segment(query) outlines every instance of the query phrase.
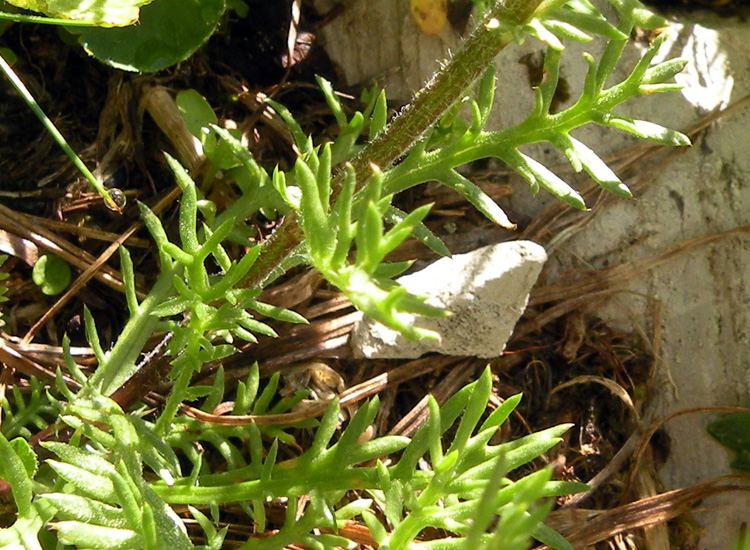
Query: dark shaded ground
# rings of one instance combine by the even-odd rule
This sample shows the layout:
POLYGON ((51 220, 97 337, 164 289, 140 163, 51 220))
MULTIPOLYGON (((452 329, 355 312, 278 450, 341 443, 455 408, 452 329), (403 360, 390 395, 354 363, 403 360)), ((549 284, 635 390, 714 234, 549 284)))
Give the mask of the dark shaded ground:
POLYGON ((710 10, 724 17, 732 17, 737 16, 745 20, 750 13, 750 3, 746 0, 645 0, 644 4, 658 9, 666 13, 678 13, 682 11, 710 10))

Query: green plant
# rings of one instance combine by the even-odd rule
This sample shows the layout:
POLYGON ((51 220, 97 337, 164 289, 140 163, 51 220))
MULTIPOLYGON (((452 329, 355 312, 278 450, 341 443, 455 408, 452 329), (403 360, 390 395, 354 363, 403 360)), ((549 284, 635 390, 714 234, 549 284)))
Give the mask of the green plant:
POLYGON ((58 257, 53 255, 43 255, 37 261, 34 266, 32 273, 32 279, 45 295, 56 295, 62 292, 69 285, 71 277, 70 268, 66 262, 58 257))
POLYGON ((125 197, 117 190, 107 190, 102 183, 96 178, 72 149, 52 121, 48 118, 25 85, 15 73, 2 52, 0 52, 0 68, 15 89, 42 123, 45 128, 81 173, 102 198, 110 210, 119 211, 125 205, 121 202, 125 197))
MULTIPOLYGON (((221 17, 228 8, 244 14, 247 8, 241 0, 158 0, 105 0, 94 3, 71 2, 66 0, 11 0, 6 4, 22 9, 45 14, 41 16, 0 11, 0 21, 8 21, 58 25, 75 35, 84 49, 100 61, 116 68, 138 72, 156 72, 186 59, 208 40, 216 29, 221 17), (179 19, 174 17, 175 12, 181 14, 179 19)), ((108 208, 119 212, 124 205, 124 195, 117 189, 107 190, 72 149, 52 121, 48 118, 30 92, 11 67, 14 56, 11 51, 0 51, 0 69, 83 176, 103 199, 108 208)))
POLYGON ((726 416, 709 424, 706 429, 711 436, 722 445, 737 453, 735 460, 731 463, 731 467, 741 470, 750 470, 750 413, 734 413, 726 416))
POLYGON ((71 2, 67 0, 8 0, 6 4, 45 15, 27 15, 9 12, 0 12, 0 18, 10 21, 60 25, 68 30, 88 53, 103 63, 124 70, 138 72, 155 72, 185 60, 207 41, 214 32, 226 10, 231 9, 246 17, 248 6, 241 0, 104 0, 94 3, 71 2))
POLYGON ((17 13, 4 13, 3 18, 9 20, 42 23, 90 26, 94 25, 107 26, 121 26, 133 24, 138 20, 140 7, 149 3, 154 0, 105 0, 92 5, 83 5, 65 0, 6 0, 6 4, 25 10, 44 14, 47 17, 25 15, 17 13))
POLYGON ((748 550, 750 547, 750 539, 747 532, 747 524, 743 523, 741 527, 738 535, 738 539, 736 543, 733 547, 733 550, 748 550))
POLYGON ((30 439, 33 434, 46 428, 50 423, 60 412, 60 404, 48 398, 44 384, 36 378, 31 378, 29 382, 28 392, 25 396, 17 386, 12 387, 12 399, 5 398, 0 401, 0 406, 5 417, 1 427, 3 435, 9 439, 13 439, 20 436, 25 439, 30 439))
MULTIPOLYGON (((329 405, 308 451, 292 459, 277 462, 277 442, 264 454, 260 428, 253 423, 240 429, 249 442, 250 460, 222 473, 202 473, 202 455, 192 455, 193 471, 184 477, 174 449, 184 437, 218 447, 217 435, 230 446, 227 436, 239 436, 238 430, 196 435, 194 421, 179 419, 167 441, 158 435, 158 427, 136 415, 127 415, 112 401, 104 397, 80 398, 62 408, 61 420, 76 431, 69 443, 44 443, 44 447, 57 457, 43 465, 40 478, 51 476, 59 481, 32 501, 31 479, 40 467, 30 446, 21 437, 9 441, 0 434, 1 474, 11 485, 19 516, 12 528, 0 530, 0 541, 23 548, 39 548, 33 537, 54 514, 52 526, 61 542, 83 548, 192 548, 183 525, 168 504, 189 504, 198 507, 245 501, 259 533, 265 529, 264 504, 272 498, 289 498, 286 525, 272 538, 250 541, 242 548, 282 548, 291 541, 318 547, 351 546, 350 542, 335 534, 311 537, 310 530, 327 526, 333 533, 350 518, 361 515, 380 546, 403 549, 426 527, 446 529, 455 535, 418 545, 427 548, 455 547, 465 537, 489 548, 500 539, 509 549, 525 543, 529 533, 555 547, 565 547, 565 541, 541 523, 549 506, 538 506, 539 499, 584 490, 584 485, 551 481, 548 468, 514 482, 505 475, 536 458, 556 444, 569 426, 552 428, 509 443, 489 445, 489 441, 521 399, 515 396, 482 421, 492 385, 488 369, 478 380, 458 393, 441 408, 432 400, 430 422, 411 439, 389 435, 362 444, 358 441, 378 410, 377 398, 361 407, 334 444, 339 412, 336 400, 329 405), (353 486, 371 495, 338 507, 337 503, 353 486), (456 433, 446 452, 442 450, 442 438, 458 419, 456 433), (297 497, 311 496, 301 518, 295 520, 297 497), (428 472, 415 467, 426 452, 434 469, 428 472), (498 510, 504 519, 491 534, 485 531, 498 510), (147 482, 144 478, 144 465, 160 475, 161 481, 147 482), (388 466, 378 459, 400 451, 402 458, 388 466), (384 519, 374 515, 374 504, 384 511, 384 519)), ((207 534, 210 547, 219 548, 223 537, 204 516, 200 522, 207 534)), ((191 513, 198 519, 202 515, 194 508, 191 513)))
POLYGON ((137 72, 156 72, 186 59, 208 40, 216 29, 226 9, 225 0, 156 0, 143 7, 141 11, 138 25, 130 25, 117 28, 91 27, 78 27, 71 29, 81 45, 88 53, 102 62, 119 69, 137 72))
POLYGON ((281 548, 294 543, 319 548, 354 545, 338 533, 345 521, 359 517, 376 543, 385 548, 525 548, 531 535, 555 548, 569 548, 564 539, 543 524, 551 497, 581 490, 581 485, 551 481, 548 467, 514 480, 512 473, 552 448, 569 426, 559 426, 496 446, 489 442, 520 400, 516 395, 485 417, 492 381, 488 370, 440 407, 431 399, 429 420, 413 438, 386 436, 362 442, 361 437, 376 415, 378 399, 365 403, 339 432, 339 403, 333 399, 315 428, 312 443, 294 458, 281 459, 280 447, 293 441, 292 432, 267 420, 266 416, 289 410, 302 396, 275 400, 278 375, 262 389, 257 366, 237 388, 233 414, 252 414, 252 423, 214 427, 177 414, 182 403, 196 401, 210 412, 227 394, 221 370, 211 387, 191 385, 192 376, 205 365, 234 353, 234 343, 276 333, 258 316, 293 323, 306 322, 298 314, 257 301, 261 290, 292 265, 310 264, 365 313, 413 338, 435 336, 412 324, 412 315, 444 315, 406 292, 391 279, 409 265, 384 263, 385 256, 411 234, 444 254, 445 246, 422 224, 429 207, 405 214, 392 207, 393 194, 433 179, 453 188, 497 224, 513 227, 503 210, 455 168, 477 159, 496 156, 520 173, 534 190, 544 189, 577 208, 586 208, 581 195, 548 169, 519 150, 525 145, 546 141, 564 153, 575 170, 586 170, 603 188, 626 198, 631 194, 607 165, 569 132, 591 122, 663 143, 683 146, 688 140, 677 132, 615 114, 617 105, 639 95, 676 89, 668 80, 685 65, 679 59, 650 65, 663 39, 658 37, 625 81, 606 87, 633 27, 653 28, 665 24, 634 0, 610 0, 620 17, 615 28, 586 0, 496 3, 473 36, 400 116, 387 125, 385 95, 372 93, 364 110, 347 118, 327 81, 319 81, 340 129, 333 143, 315 144, 283 106, 270 103, 288 125, 300 155, 290 172, 261 168, 233 134, 220 127, 193 93, 182 97, 183 112, 217 168, 229 171, 244 196, 220 212, 175 160, 166 158, 183 192, 179 212, 179 243, 171 241, 161 221, 146 205, 139 205, 142 217, 158 248, 160 274, 145 299, 136 296, 133 264, 126 248, 119 254, 130 318, 111 349, 103 349, 92 314, 84 310, 85 333, 99 365, 88 378, 69 355, 64 366, 83 389, 74 394, 61 380, 46 398, 61 410, 56 429, 69 428, 70 440, 43 444, 56 458, 40 464, 26 440, 0 435, 0 474, 12 489, 18 520, 0 533, 0 541, 15 548, 50 548, 59 543, 85 548, 189 548, 194 547, 172 505, 186 505, 205 534, 207 548, 220 548, 226 531, 216 529, 222 504, 238 504, 260 534, 268 529, 267 506, 284 498, 285 516, 273 537, 249 539, 241 548, 281 548), (546 42, 545 79, 536 92, 536 107, 523 124, 497 131, 483 129, 493 101, 494 75, 487 67, 499 50, 529 34, 546 42), (151 363, 141 359, 148 341, 156 333, 170 334, 165 353, 170 360, 171 393, 158 413, 141 407, 125 411, 115 400, 117 389, 151 363), (565 111, 549 113, 565 40, 588 41, 592 33, 609 42, 600 60, 586 56, 589 69, 581 98, 565 111), (261 209, 286 213, 282 224, 268 241, 233 259, 225 242, 247 242, 244 220, 261 209), (222 471, 214 471, 197 446, 222 457, 222 471), (427 528, 440 530, 434 540, 419 539, 427 528), (478 78, 474 96, 466 93, 478 78))

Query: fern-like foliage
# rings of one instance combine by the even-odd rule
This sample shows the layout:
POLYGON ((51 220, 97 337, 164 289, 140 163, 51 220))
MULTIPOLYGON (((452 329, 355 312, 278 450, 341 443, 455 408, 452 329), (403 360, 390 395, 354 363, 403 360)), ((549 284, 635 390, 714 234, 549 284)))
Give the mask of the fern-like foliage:
MULTIPOLYGON (((515 508, 516 500, 524 494, 530 511, 541 498, 565 494, 584 489, 583 485, 550 481, 548 470, 517 484, 507 478, 508 473, 537 458, 556 444, 569 425, 552 428, 509 443, 490 445, 489 441, 519 402, 520 396, 514 397, 482 421, 491 389, 491 374, 487 369, 479 380, 460 391, 441 408, 432 401, 430 420, 411 440, 400 436, 386 436, 362 442, 363 433, 374 419, 378 408, 377 398, 363 405, 336 440, 339 410, 335 400, 330 404, 316 431, 312 444, 301 456, 277 463, 278 446, 275 442, 263 457, 260 431, 253 425, 248 443, 250 460, 247 466, 223 473, 185 478, 169 486, 161 481, 153 485, 154 492, 169 503, 203 505, 250 501, 254 510, 262 510, 265 500, 282 497, 288 499, 288 520, 275 537, 249 542, 244 548, 282 549, 291 539, 306 544, 311 543, 313 529, 328 528, 335 532, 339 522, 359 516, 364 520, 376 541, 387 548, 406 549, 427 527, 444 528, 456 536, 432 542, 427 546, 453 545, 472 533, 486 543, 485 524, 477 534, 472 518, 487 521, 515 508), (371 497, 342 507, 340 501, 351 490, 368 492, 371 497), (294 520, 302 511, 295 509, 295 499, 304 496, 312 497, 301 518, 294 520), (450 429, 456 429, 451 445, 446 452, 441 451, 443 438, 450 429), (380 459, 400 452, 402 457, 387 467, 380 459), (416 464, 426 457, 432 466, 430 470, 419 469, 416 464), (374 512, 383 510, 386 523, 381 523, 374 512)), ((525 531, 556 547, 566 547, 564 540, 539 522, 544 515, 541 511, 531 516, 532 529, 525 531)), ((325 547, 343 544, 340 537, 332 537, 325 547)))
POLYGON ((6 528, 0 529, 0 547, 16 550, 42 550, 37 536, 51 516, 50 510, 34 500, 34 489, 32 479, 36 474, 38 466, 38 459, 26 440, 19 437, 10 441, 0 432, 0 479, 4 480, 10 486, 16 511, 16 520, 12 525, 6 528))
POLYGON ((306 236, 306 247, 312 265, 332 284, 344 292, 354 305, 374 319, 398 330, 409 339, 438 338, 438 335, 414 326, 413 321, 414 314, 425 316, 440 316, 448 313, 425 304, 422 300, 406 293, 403 288, 393 283, 390 279, 409 267, 412 263, 383 264, 384 258, 413 233, 429 211, 429 205, 418 209, 403 218, 385 233, 383 219, 390 206, 392 195, 382 196, 382 175, 377 167, 373 166, 373 174, 357 213, 354 201, 355 174, 351 164, 344 168, 346 174, 343 188, 334 205, 330 206, 332 146, 324 145, 321 151, 316 149, 298 159, 294 171, 295 181, 301 192, 299 203, 292 199, 283 174, 279 172, 274 173, 274 184, 291 205, 301 213, 301 225, 306 236), (355 242, 357 251, 355 261, 349 262, 349 252, 355 242))
MULTIPOLYGON (((492 108, 495 86, 494 69, 488 68, 477 87, 475 97, 468 96, 454 106, 395 166, 371 166, 369 175, 356 174, 351 165, 335 166, 358 152, 357 140, 366 126, 371 139, 384 129, 386 112, 385 96, 381 93, 367 110, 369 118, 357 111, 348 121, 328 82, 318 80, 339 125, 339 135, 334 143, 315 147, 288 111, 277 104, 272 104, 287 123, 300 153, 292 173, 274 172, 272 182, 282 199, 299 215, 308 261, 332 284, 341 290, 366 315, 402 333, 408 339, 439 337, 414 325, 416 316, 433 316, 445 314, 406 292, 390 279, 410 266, 407 262, 393 265, 383 264, 384 258, 409 236, 417 235, 434 250, 445 254, 447 250, 422 222, 430 210, 428 205, 406 214, 391 208, 393 195, 425 182, 438 181, 459 193, 491 221, 508 228, 515 227, 500 207, 475 184, 455 169, 467 163, 489 157, 499 158, 526 180, 535 194, 542 188, 577 209, 587 209, 584 200, 576 190, 541 163, 519 150, 526 145, 547 142, 563 153, 577 173, 584 170, 605 190, 625 198, 633 197, 629 189, 593 150, 570 134, 576 129, 591 123, 629 132, 637 137, 672 146, 689 145, 688 137, 676 131, 614 113, 614 109, 625 101, 641 95, 673 91, 680 87, 668 81, 686 64, 683 60, 671 60, 651 65, 667 35, 657 36, 625 81, 606 87, 631 30, 637 25, 650 29, 665 22, 642 9, 637 1, 612 2, 621 16, 618 26, 611 25, 587 0, 572 2, 548 2, 529 24, 507 29, 520 41, 531 35, 547 44, 543 82, 535 91, 535 107, 523 123, 496 132, 484 129, 492 108), (598 63, 589 53, 583 56, 589 68, 581 95, 573 105, 558 114, 550 111, 558 82, 564 41, 589 42, 595 34, 609 43, 598 63), (458 115, 468 107, 470 123, 458 115), (354 244, 357 257, 351 262, 348 255, 354 244), (358 181, 368 181, 362 190, 357 189, 358 181), (393 226, 384 232, 384 222, 393 226), (332 181, 341 182, 336 189, 332 181)), ((225 131, 216 130, 226 141, 233 138, 225 131)))
POLYGON ((46 387, 38 379, 32 378, 29 382, 29 388, 22 391, 16 384, 10 388, 12 399, 5 395, 0 402, 4 418, 0 431, 10 440, 17 437, 30 438, 33 434, 47 427, 52 419, 58 415, 60 410, 60 403, 51 398, 46 387))
POLYGON ((57 531, 60 542, 82 548, 142 548, 152 550, 163 548, 187 549, 193 547, 182 522, 175 512, 155 495, 146 482, 143 471, 144 452, 157 460, 157 471, 164 467, 170 474, 179 475, 179 467, 174 453, 166 446, 155 447, 151 445, 155 438, 143 437, 146 426, 127 415, 113 402, 106 397, 80 400, 66 408, 61 420, 77 431, 72 443, 46 442, 44 447, 56 455, 58 459, 46 461, 59 479, 57 491, 43 494, 41 500, 56 509, 56 521, 50 526, 57 531))
MULTIPOLYGON (((249 423, 244 425, 228 426, 209 425, 187 417, 179 417, 174 419, 169 432, 165 438, 170 447, 181 452, 192 463, 195 474, 210 474, 210 461, 205 458, 208 452, 199 453, 196 448, 213 449, 223 467, 229 470, 244 468, 247 464, 247 449, 237 444, 238 441, 248 441, 255 430, 268 439, 275 440, 288 445, 295 444, 296 440, 289 430, 279 426, 267 425, 255 426, 249 423)), ((274 403, 277 395, 280 375, 276 372, 261 388, 258 364, 253 364, 246 379, 236 386, 231 415, 253 415, 257 417, 268 414, 280 414, 288 412, 304 398, 304 392, 274 403)), ((210 414, 224 400, 227 393, 225 389, 223 369, 218 369, 212 387, 202 386, 194 386, 187 392, 193 396, 205 392, 205 399, 200 409, 210 414)), ((315 427, 317 422, 310 420, 297 425, 296 427, 315 427)))
MULTIPOLYGON (((31 501, 30 481, 37 469, 36 457, 24 439, 9 441, 0 435, 0 475, 11 483, 20 518, 11 529, 0 530, 0 540, 9 541, 23 532, 24 548, 37 548, 30 535, 45 523, 57 533, 58 541, 81 548, 193 548, 182 521, 168 505, 206 506, 245 502, 258 532, 266 530, 264 507, 268 499, 288 498, 287 520, 274 537, 250 541, 245 547, 282 548, 291 540, 316 547, 350 546, 350 542, 335 533, 346 521, 360 517, 378 543, 393 549, 409 548, 425 528, 441 528, 453 534, 448 538, 419 544, 426 547, 453 547, 469 536, 486 545, 498 535, 484 532, 490 521, 499 514, 502 525, 514 525, 524 542, 530 533, 553 547, 566 548, 564 540, 541 523, 547 507, 538 507, 539 500, 584 489, 582 485, 550 481, 547 469, 514 483, 506 474, 538 458, 558 442, 569 425, 555 427, 506 444, 492 445, 488 443, 519 402, 520 396, 513 397, 483 420, 491 390, 491 375, 487 369, 478 381, 462 389, 441 408, 430 402, 430 421, 411 439, 390 435, 367 441, 362 436, 377 414, 377 398, 363 405, 338 437, 339 409, 335 400, 329 406, 307 451, 295 458, 278 462, 278 439, 265 451, 260 429, 254 423, 229 433, 185 439, 185 431, 179 429, 164 441, 154 425, 133 414, 127 415, 107 397, 80 398, 63 409, 60 419, 75 432, 68 443, 50 442, 42 445, 57 457, 46 462, 44 479, 52 480, 39 499, 31 501), (247 449, 234 448, 238 456, 226 455, 224 473, 204 473, 199 457, 188 475, 183 475, 175 449, 184 448, 185 442, 210 441, 219 449, 227 438, 241 436, 247 449), (369 493, 369 497, 346 503, 343 498, 353 490, 369 493), (387 466, 380 459, 401 452, 401 459, 387 466), (304 510, 297 510, 297 497, 311 497, 304 510), (442 443, 447 432, 456 434, 444 453, 442 443), (334 534, 321 537, 312 533, 319 529, 330 529, 334 534), (418 468, 416 464, 426 458, 432 469, 418 468)), ((209 547, 218 548, 224 535, 204 515, 199 521, 209 537, 209 547)), ((262 392, 252 408, 255 413, 263 411, 262 392)))
MULTIPOLYGON (((679 89, 677 85, 667 82, 685 66, 685 60, 673 59, 652 66, 651 62, 664 42, 666 35, 657 36, 627 79, 606 89, 605 84, 613 69, 628 35, 636 21, 625 13, 617 29, 599 16, 596 31, 610 37, 609 45, 598 63, 588 53, 584 57, 589 67, 581 96, 574 105, 559 113, 549 113, 558 83, 562 44, 551 31, 565 34, 548 20, 529 29, 548 42, 544 68, 545 80, 536 90, 534 109, 525 121, 514 127, 490 132, 483 130, 492 106, 495 84, 493 70, 488 70, 478 87, 476 99, 467 99, 471 115, 471 124, 467 125, 452 112, 414 148, 399 165, 385 172, 383 184, 386 193, 397 193, 429 180, 437 180, 459 192, 486 216, 500 225, 506 226, 511 223, 497 205, 469 180, 455 171, 456 167, 482 158, 495 157, 503 161, 526 180, 534 193, 544 189, 577 209, 586 209, 585 202, 573 188, 544 166, 518 149, 525 145, 547 142, 562 152, 576 172, 584 170, 600 185, 608 191, 626 198, 632 197, 631 192, 590 148, 570 135, 571 131, 592 123, 628 132, 640 138, 672 146, 688 146, 689 140, 683 134, 646 121, 635 120, 612 112, 616 106, 634 97, 679 89), (545 24, 552 29, 544 34, 545 24)), ((578 12, 563 8, 561 16, 569 18, 578 12)))
POLYGON ((140 304, 136 298, 133 267, 129 253, 122 247, 120 256, 130 319, 113 349, 106 353, 100 346, 93 319, 86 314, 87 335, 100 365, 87 385, 95 391, 108 395, 135 372, 137 359, 150 335, 160 329, 173 333, 168 350, 175 358, 172 375, 179 380, 163 415, 162 429, 171 420, 187 389, 190 376, 205 363, 223 358, 235 351, 232 342, 236 339, 255 342, 255 334, 277 335, 269 325, 255 319, 248 309, 267 317, 291 323, 305 323, 305 319, 293 312, 255 300, 262 290, 236 288, 238 283, 252 266, 261 250, 257 246, 249 250, 240 261, 232 260, 221 244, 229 235, 235 221, 229 218, 213 230, 198 221, 199 209, 208 205, 209 201, 199 200, 195 184, 180 164, 167 155, 167 160, 183 190, 179 221, 181 245, 170 241, 160 220, 147 206, 140 204, 141 214, 158 247, 162 273, 148 296, 140 304), (207 264, 210 259, 224 271, 218 276, 211 275, 207 264), (214 344, 218 338, 226 344, 214 344))

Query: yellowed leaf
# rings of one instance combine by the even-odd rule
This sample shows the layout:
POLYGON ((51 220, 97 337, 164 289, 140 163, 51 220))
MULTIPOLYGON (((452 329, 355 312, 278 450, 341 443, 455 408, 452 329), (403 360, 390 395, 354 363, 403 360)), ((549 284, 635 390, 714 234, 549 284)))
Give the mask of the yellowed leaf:
POLYGON ((410 0, 410 9, 415 22, 422 32, 428 35, 434 35, 440 33, 445 25, 447 14, 447 0, 410 0))

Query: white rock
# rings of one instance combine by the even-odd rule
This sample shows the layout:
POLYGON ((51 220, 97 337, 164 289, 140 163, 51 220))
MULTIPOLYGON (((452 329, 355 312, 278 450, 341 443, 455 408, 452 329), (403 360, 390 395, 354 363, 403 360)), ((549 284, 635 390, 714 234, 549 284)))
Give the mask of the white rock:
POLYGON ((437 352, 448 355, 490 358, 500 355, 518 319, 524 311, 530 290, 536 280, 547 257, 543 247, 528 241, 513 241, 484 247, 470 253, 440 259, 419 272, 402 277, 397 281, 412 294, 428 297, 428 304, 450 310, 452 316, 434 319, 414 318, 417 325, 440 333, 441 341, 408 342, 398 333, 376 322, 364 318, 356 325, 352 334, 351 343, 355 356, 371 358, 415 358, 429 352, 437 352))

